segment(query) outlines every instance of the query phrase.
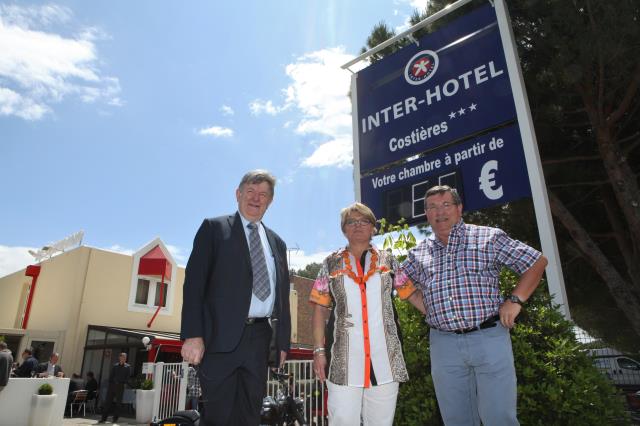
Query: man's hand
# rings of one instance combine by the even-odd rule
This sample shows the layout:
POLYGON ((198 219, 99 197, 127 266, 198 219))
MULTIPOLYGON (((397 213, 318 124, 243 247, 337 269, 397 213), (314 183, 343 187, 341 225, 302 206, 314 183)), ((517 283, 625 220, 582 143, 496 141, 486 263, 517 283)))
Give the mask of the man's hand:
POLYGON ((204 340, 200 337, 196 337, 194 338, 189 338, 185 339, 182 347, 181 354, 184 360, 189 363, 196 365, 198 365, 202 359, 204 352, 204 340))
POLYGON ((511 329, 515 324, 515 320, 521 311, 522 307, 520 304, 509 301, 511 300, 506 300, 502 305, 499 310, 500 320, 501 324, 505 327, 511 329))
POLYGON ((284 366, 287 356, 287 352, 285 351, 281 351, 280 354, 280 360, 279 367, 281 370, 284 366))

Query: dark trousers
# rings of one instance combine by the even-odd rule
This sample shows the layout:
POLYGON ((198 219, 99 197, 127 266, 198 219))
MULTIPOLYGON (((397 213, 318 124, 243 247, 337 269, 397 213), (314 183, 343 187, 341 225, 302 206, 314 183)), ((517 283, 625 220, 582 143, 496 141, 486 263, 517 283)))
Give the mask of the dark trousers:
POLYGON ((263 398, 266 391, 267 368, 271 327, 267 322, 246 325, 239 344, 232 352, 224 353, 206 352, 198 372, 202 389, 203 418, 205 426, 226 426, 230 425, 247 426, 256 426, 260 424, 260 412, 263 398))
POLYGON ((102 414, 102 420, 105 422, 113 407, 114 397, 115 399, 115 405, 113 413, 113 417, 114 421, 118 419, 121 409, 124 390, 124 384, 115 384, 111 383, 113 384, 109 384, 108 390, 105 401, 105 405, 102 414))

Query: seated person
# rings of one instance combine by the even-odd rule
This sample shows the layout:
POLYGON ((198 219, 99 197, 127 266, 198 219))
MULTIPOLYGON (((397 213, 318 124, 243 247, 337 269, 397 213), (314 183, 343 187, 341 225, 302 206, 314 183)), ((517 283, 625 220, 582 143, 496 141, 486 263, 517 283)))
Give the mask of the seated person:
POLYGON ((96 396, 96 395, 98 388, 98 384, 92 371, 88 371, 86 377, 87 375, 86 383, 85 387, 88 392, 88 396, 87 399, 89 400, 93 400, 96 396))
POLYGON ((59 353, 55 352, 50 356, 50 360, 48 362, 39 364, 36 368, 36 373, 37 377, 65 377, 61 367, 58 363, 59 357, 59 353))
POLYGON ((73 392, 78 390, 82 390, 86 387, 85 386, 84 382, 79 374, 73 373, 69 384, 67 400, 67 405, 72 402, 73 398, 73 392))
POLYGON ((33 373, 36 369, 38 365, 38 361, 33 355, 33 349, 29 347, 26 347, 21 355, 23 360, 22 364, 14 370, 14 376, 19 377, 27 378, 32 377, 33 373))

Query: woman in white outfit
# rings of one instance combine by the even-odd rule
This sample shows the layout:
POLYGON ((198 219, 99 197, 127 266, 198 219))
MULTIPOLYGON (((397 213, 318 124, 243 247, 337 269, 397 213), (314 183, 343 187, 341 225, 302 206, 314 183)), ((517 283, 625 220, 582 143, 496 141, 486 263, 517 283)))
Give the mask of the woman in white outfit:
POLYGON ((375 231, 376 218, 368 207, 360 203, 355 203, 341 211, 341 228, 348 242, 347 246, 333 253, 326 258, 311 291, 310 301, 315 304, 313 313, 314 371, 321 381, 327 380, 329 424, 333 426, 351 426, 360 424, 361 418, 364 425, 392 425, 394 416, 399 383, 409 380, 402 351, 398 322, 392 299, 395 290, 400 298, 407 299, 424 312, 421 293, 399 268, 399 264, 391 253, 379 250, 370 243, 375 231))

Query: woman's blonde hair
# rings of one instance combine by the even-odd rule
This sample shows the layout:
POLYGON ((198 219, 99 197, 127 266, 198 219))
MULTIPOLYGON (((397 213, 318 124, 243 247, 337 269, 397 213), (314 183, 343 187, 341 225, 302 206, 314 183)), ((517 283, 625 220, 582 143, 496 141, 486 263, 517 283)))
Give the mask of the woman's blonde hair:
POLYGON ((341 221, 341 228, 344 233, 346 224, 346 223, 351 213, 358 213, 368 219, 373 226, 375 231, 376 222, 377 221, 375 216, 371 209, 365 205, 358 202, 353 203, 353 204, 342 209, 340 213, 341 221))

